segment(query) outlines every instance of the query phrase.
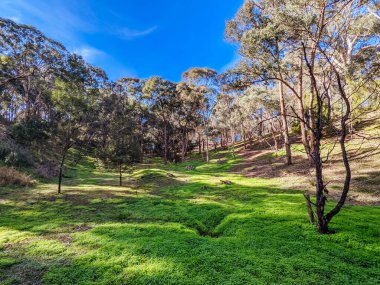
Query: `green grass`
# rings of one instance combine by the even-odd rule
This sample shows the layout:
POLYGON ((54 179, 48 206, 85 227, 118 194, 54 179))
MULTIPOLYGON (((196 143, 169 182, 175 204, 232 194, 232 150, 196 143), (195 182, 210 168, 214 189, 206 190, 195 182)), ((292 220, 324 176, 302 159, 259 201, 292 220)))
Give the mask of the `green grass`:
POLYGON ((41 184, 34 188, 18 189, 5 188, 0 190, 0 284, 67 284, 380 284, 380 207, 369 207, 347 206, 331 225, 336 234, 322 236, 309 224, 304 199, 301 192, 281 189, 274 179, 250 179, 227 171, 239 161, 231 152, 219 153, 225 163, 217 163, 218 157, 214 157, 210 164, 203 163, 200 159, 178 165, 164 165, 154 161, 137 169, 123 187, 117 187, 117 173, 104 173, 89 164, 71 169, 64 180, 63 195, 55 195, 56 188, 54 184, 41 184), (186 171, 187 164, 196 166, 195 171, 186 171), (224 185, 219 180, 231 180, 233 185, 224 185))

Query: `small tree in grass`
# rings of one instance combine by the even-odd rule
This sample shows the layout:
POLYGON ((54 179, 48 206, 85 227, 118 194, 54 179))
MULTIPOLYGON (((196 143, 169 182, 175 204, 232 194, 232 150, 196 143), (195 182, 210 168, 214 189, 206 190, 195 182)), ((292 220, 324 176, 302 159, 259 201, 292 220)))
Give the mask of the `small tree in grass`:
POLYGON ((67 71, 67 78, 56 80, 51 99, 54 105, 54 118, 55 130, 52 138, 59 160, 58 193, 61 194, 61 189, 64 166, 69 150, 76 146, 80 150, 88 150, 96 134, 98 123, 98 105, 100 97, 99 88, 99 82, 105 80, 105 75, 98 70, 85 64, 83 60, 79 57, 74 55, 69 61, 69 65, 67 71))
POLYGON ((132 98, 128 98, 125 94, 120 93, 118 87, 112 86, 108 89, 109 93, 105 98, 103 104, 104 114, 102 114, 105 122, 104 129, 101 135, 99 147, 99 157, 108 168, 114 169, 119 172, 119 185, 122 186, 123 182, 123 173, 126 171, 130 171, 133 164, 142 160, 140 141, 141 141, 140 134, 135 130, 138 128, 139 120, 139 115, 137 112, 136 103, 132 98))

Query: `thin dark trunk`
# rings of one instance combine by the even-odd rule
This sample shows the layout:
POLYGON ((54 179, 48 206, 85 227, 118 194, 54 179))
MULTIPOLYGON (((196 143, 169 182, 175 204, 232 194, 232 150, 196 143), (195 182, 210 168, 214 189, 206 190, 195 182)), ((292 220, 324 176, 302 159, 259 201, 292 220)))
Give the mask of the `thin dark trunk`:
POLYGON ((202 153, 201 142, 201 137, 199 133, 198 136, 198 153, 201 154, 202 153))
POLYGON ((342 154, 342 158, 345 168, 346 173, 345 180, 342 193, 340 198, 337 204, 326 216, 327 222, 330 222, 333 217, 338 214, 344 205, 347 198, 350 187, 351 177, 352 175, 350 166, 346 147, 345 143, 347 136, 347 128, 346 124, 351 114, 351 105, 342 85, 341 79, 339 73, 334 69, 336 75, 340 94, 346 106, 346 110, 344 115, 341 120, 341 128, 340 145, 342 154))
POLYGON ((309 194, 308 192, 304 194, 306 201, 307 208, 308 210, 309 220, 310 224, 314 224, 315 220, 314 222, 314 215, 313 211, 310 197, 310 192, 309 194))
POLYGON ((209 139, 208 128, 207 126, 206 133, 206 161, 208 164, 209 160, 209 139))
MULTIPOLYGON (((322 130, 316 132, 314 148, 314 157, 313 155, 315 165, 316 175, 316 206, 317 224, 317 228, 320 233, 324 234, 328 232, 328 223, 325 218, 324 215, 325 208, 326 198, 324 194, 324 190, 325 188, 323 180, 323 175, 322 162, 320 154, 320 146, 321 134, 322 130)), ((319 128, 320 122, 317 122, 317 128, 319 128)), ((320 119, 317 120, 320 121, 320 119)))
POLYGON ((122 184, 122 164, 120 164, 119 167, 119 185, 121 188, 122 184))
POLYGON ((246 135, 244 130, 243 132, 243 135, 244 149, 247 149, 246 135))
POLYGON ((62 180, 64 165, 66 155, 69 148, 65 147, 63 151, 60 165, 59 169, 58 186, 58 194, 61 194, 61 190, 62 180))
MULTIPOLYGON (((314 128, 314 113, 313 109, 315 93, 314 95, 314 87, 311 87, 310 93, 311 92, 310 96, 309 109, 309 127, 312 131, 314 128)), ((309 138, 310 137, 309 141, 310 147, 310 153, 313 153, 314 149, 314 143, 315 139, 314 134, 311 130, 309 138)))
POLYGON ((189 143, 188 134, 186 130, 185 137, 186 141, 185 142, 185 158, 188 154, 188 141, 189 143))
POLYGON ((165 165, 168 161, 168 144, 167 129, 167 125, 165 122, 164 133, 164 159, 165 165))
POLYGON ((187 134, 183 133, 182 144, 181 157, 181 161, 184 161, 185 160, 186 150, 186 135, 187 134))
POLYGON ((253 136, 251 131, 250 131, 248 136, 250 148, 251 147, 252 149, 253 145, 253 136))

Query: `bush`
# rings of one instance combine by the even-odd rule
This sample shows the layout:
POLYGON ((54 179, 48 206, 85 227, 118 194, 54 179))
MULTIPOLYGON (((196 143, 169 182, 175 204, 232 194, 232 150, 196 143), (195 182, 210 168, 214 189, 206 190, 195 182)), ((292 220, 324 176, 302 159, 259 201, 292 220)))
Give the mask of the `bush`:
POLYGON ((4 167, 0 167, 0 186, 8 186, 12 185, 23 186, 31 186, 36 183, 35 180, 33 180, 31 176, 24 174, 13 168, 4 167))
POLYGON ((294 134, 300 135, 301 133, 301 125, 299 121, 294 121, 293 123, 292 121, 291 128, 291 133, 294 134))
POLYGON ((42 142, 49 138, 47 133, 49 128, 47 123, 39 120, 30 119, 29 121, 17 123, 7 128, 7 132, 9 136, 13 138, 13 139, 17 144, 26 145, 31 145, 32 142, 42 142))
POLYGON ((51 179, 55 177, 58 177, 59 173, 59 166, 55 163, 52 161, 48 161, 43 164, 40 164, 35 167, 35 169, 38 175, 43 178, 47 179, 51 179))

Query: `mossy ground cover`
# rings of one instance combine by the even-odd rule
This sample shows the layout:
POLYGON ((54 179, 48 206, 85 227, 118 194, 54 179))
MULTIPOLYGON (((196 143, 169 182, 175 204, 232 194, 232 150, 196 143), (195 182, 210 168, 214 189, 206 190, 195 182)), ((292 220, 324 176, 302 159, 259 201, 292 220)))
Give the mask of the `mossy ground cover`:
POLYGON ((350 284, 380 284, 380 207, 347 206, 331 225, 335 233, 322 236, 309 224, 302 192, 282 189, 277 180, 250 178, 227 171, 239 161, 232 153, 224 152, 214 156, 210 164, 206 164, 200 159, 178 165, 166 165, 153 161, 137 168, 126 180, 124 187, 117 187, 118 175, 99 170, 90 165, 79 166, 67 173, 62 195, 56 195, 56 184, 42 183, 32 188, 1 188, 0 193, 0 284, 350 284), (196 170, 186 170, 186 165, 196 165, 196 170), (231 185, 222 184, 221 180, 232 181, 231 185))

